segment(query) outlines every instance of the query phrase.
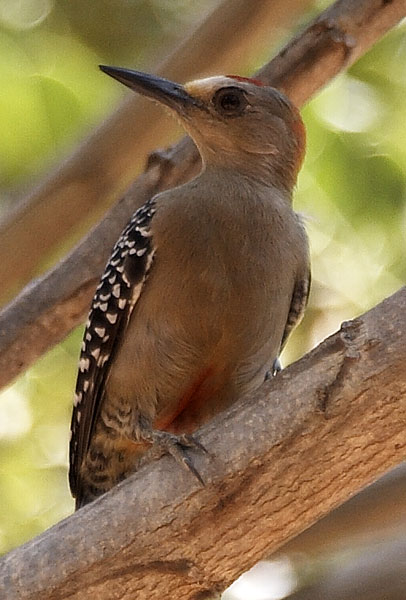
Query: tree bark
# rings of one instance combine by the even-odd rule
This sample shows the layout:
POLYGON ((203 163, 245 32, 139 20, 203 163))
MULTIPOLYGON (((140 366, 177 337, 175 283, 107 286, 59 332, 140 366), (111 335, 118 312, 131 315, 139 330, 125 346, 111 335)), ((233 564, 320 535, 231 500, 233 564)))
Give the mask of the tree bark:
MULTIPOLYGON (((349 552, 353 546, 371 546, 385 539, 394 538, 401 532, 406 538, 406 463, 398 467, 337 508, 310 528, 281 547, 277 554, 287 555, 300 564, 300 557, 303 556, 306 562, 337 552, 349 552)), ((273 554, 272 559, 277 558, 273 554)))
MULTIPOLYGON (((68 257, 42 278, 33 282, 0 314, 0 388, 11 381, 51 347, 62 339, 85 318, 98 279, 111 248, 133 211, 158 191, 185 181, 198 171, 200 163, 197 151, 189 138, 185 138, 168 152, 152 155, 147 172, 139 177, 129 192, 107 215, 102 221, 68 257)), ((268 84, 275 85, 285 90, 299 106, 341 69, 350 65, 388 30, 406 15, 406 0, 394 0, 387 2, 380 0, 340 0, 322 14, 302 33, 291 42, 257 74, 268 84)))
POLYGON ((302 359, 268 382, 251 398, 242 399, 198 432, 196 436, 209 453, 193 454, 194 463, 206 485, 201 488, 193 476, 179 467, 169 456, 147 465, 110 492, 7 556, 0 563, 0 592, 9 600, 53 600, 167 599, 204 600, 222 591, 244 571, 402 460, 406 449, 406 287, 354 321, 343 324, 341 329, 302 359))

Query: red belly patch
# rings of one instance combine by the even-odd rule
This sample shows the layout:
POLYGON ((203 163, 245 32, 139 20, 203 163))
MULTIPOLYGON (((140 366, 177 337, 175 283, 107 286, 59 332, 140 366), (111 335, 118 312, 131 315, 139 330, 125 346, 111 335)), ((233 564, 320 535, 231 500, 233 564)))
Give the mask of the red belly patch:
POLYGON ((170 415, 158 420, 154 424, 154 428, 177 434, 180 433, 191 433, 211 417, 203 408, 216 391, 210 380, 214 372, 214 367, 208 367, 200 372, 198 376, 189 386, 180 398, 174 412, 170 415))

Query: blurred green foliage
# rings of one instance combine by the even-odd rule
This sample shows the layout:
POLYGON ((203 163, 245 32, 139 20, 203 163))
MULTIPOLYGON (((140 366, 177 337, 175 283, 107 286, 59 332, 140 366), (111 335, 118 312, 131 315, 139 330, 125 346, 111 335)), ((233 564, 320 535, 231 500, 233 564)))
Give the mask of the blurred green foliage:
MULTIPOLYGON (((308 132, 308 153, 298 184, 295 207, 304 214, 312 243, 313 285, 308 313, 285 353, 285 363, 293 360, 337 328, 342 320, 356 316, 399 288, 406 279, 404 254, 406 167, 406 28, 404 23, 385 38, 344 75, 340 76, 306 106, 303 112, 308 132)), ((161 48, 172 45, 178 31, 196 20, 203 9, 197 0, 160 1, 92 0, 1 0, 0 13, 0 198, 5 208, 87 134, 114 105, 122 90, 96 69, 99 62, 148 68, 161 48)), ((82 332, 80 327, 0 395, 0 553, 13 548, 69 514, 73 508, 67 485, 67 454, 72 393, 82 332)), ((204 6, 205 12, 214 1, 204 6)))

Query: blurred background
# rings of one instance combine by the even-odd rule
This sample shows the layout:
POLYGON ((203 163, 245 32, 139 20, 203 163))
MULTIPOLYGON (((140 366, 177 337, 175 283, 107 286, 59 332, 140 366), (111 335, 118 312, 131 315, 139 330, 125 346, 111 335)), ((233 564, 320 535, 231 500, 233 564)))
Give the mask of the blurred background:
MULTIPOLYGON (((406 205, 406 24, 402 24, 393 30, 351 68, 328 85, 302 110, 308 133, 308 151, 295 196, 295 209, 304 214, 311 242, 313 281, 310 304, 305 320, 290 341, 283 360, 286 366, 339 327, 342 321, 359 315, 401 287, 406 279, 405 247, 406 205)), ((148 70, 160 63, 217 5, 218 1, 177 0, 1 0, 0 11, 0 221, 19 208, 21 199, 57 166, 116 107, 127 91, 99 72, 97 65, 103 63, 148 70)), ((74 510, 67 483, 67 455, 72 395, 83 328, 79 327, 62 343, 55 347, 0 395, 0 554, 9 551, 70 514, 74 510)), ((312 553, 311 544, 289 550, 271 563, 261 563, 248 578, 240 580, 226 595, 230 599, 268 600, 284 597, 303 584, 313 582, 343 559, 349 547, 357 557, 366 555, 358 547, 357 510, 366 513, 356 505, 344 518, 347 543, 328 549, 328 557, 312 553)), ((233 52, 238 74, 249 75, 267 61, 288 38, 328 5, 327 1, 304 2, 292 19, 291 27, 276 31, 251 52, 233 52)), ((384 508, 362 530, 362 539, 381 543, 380 529, 406 536, 406 520, 383 522, 384 508)), ((33 276, 42 272, 67 250, 85 229, 83 223, 34 268, 33 276)), ((391 511, 395 514, 405 490, 405 471, 400 470, 389 480, 391 511)), ((181 134, 168 118, 168 131, 174 136, 181 134)), ((11 297, 15 289, 2 290, 4 297, 11 297)), ((377 505, 383 496, 376 494, 377 505)))

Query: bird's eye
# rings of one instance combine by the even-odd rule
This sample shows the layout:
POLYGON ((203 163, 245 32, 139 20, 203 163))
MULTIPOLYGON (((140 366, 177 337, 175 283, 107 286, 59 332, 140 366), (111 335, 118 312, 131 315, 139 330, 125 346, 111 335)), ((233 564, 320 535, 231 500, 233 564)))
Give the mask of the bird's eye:
POLYGON ((240 116, 248 104, 244 91, 236 87, 226 87, 218 90, 213 97, 213 104, 219 113, 225 116, 240 116))

